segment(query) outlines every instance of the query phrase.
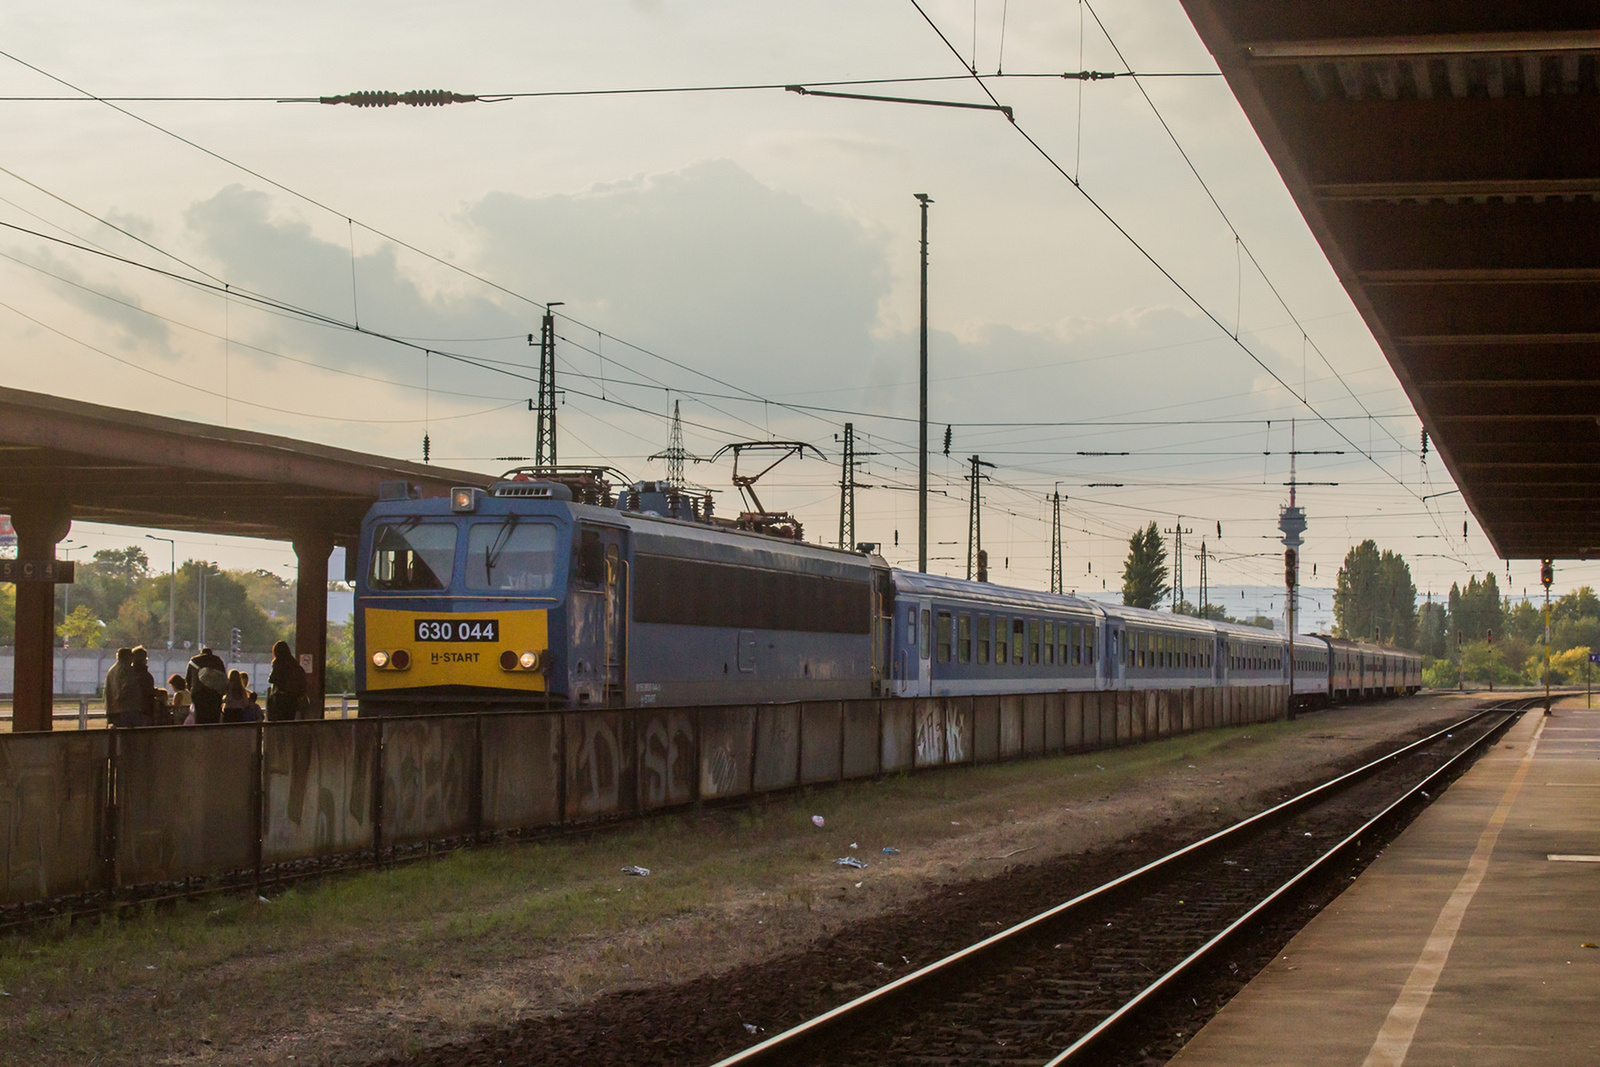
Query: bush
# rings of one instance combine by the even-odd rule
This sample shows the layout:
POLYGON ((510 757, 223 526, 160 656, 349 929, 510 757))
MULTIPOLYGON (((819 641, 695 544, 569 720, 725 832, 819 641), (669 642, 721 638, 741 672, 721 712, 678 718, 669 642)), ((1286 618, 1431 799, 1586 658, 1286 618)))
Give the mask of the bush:
POLYGON ((1459 674, 1456 665, 1448 660, 1438 660, 1425 666, 1422 672, 1423 685, 1430 688, 1455 688, 1458 683, 1459 674))

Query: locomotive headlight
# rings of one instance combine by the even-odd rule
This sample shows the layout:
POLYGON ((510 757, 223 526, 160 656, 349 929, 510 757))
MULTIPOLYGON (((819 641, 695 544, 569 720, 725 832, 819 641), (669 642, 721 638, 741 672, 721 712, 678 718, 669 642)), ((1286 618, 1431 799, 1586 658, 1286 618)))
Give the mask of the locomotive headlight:
POLYGON ((539 659, 538 655, 531 651, 524 651, 520 656, 518 661, 523 669, 528 670, 532 670, 538 665, 539 659))
POLYGON ((373 653, 371 658, 374 666, 379 669, 383 669, 387 667, 390 661, 389 653, 380 650, 373 653))

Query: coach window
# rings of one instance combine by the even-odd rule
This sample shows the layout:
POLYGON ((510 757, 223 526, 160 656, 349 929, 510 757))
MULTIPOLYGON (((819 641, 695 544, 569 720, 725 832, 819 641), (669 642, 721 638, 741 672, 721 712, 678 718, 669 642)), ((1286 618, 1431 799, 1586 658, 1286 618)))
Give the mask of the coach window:
POLYGON ((1021 665, 1025 660, 1026 621, 1020 617, 1012 619, 1012 663, 1021 665))
POLYGON ((1010 623, 1008 617, 1002 615, 996 617, 995 638, 995 654, 994 661, 996 665, 1003 665, 1008 662, 1008 647, 1007 642, 1010 623))
POLYGON ((938 612, 937 617, 937 661, 942 664, 951 662, 952 642, 952 619, 949 612, 938 612))
POLYGON ((1085 629, 1086 637, 1086 654, 1085 659, 1086 663, 1092 666, 1095 662, 1095 645, 1098 629, 1097 625, 1091 624, 1085 629))
POLYGON ((1036 665, 1041 662, 1040 646, 1041 626, 1040 621, 1036 619, 1029 619, 1027 625, 1028 660, 1030 664, 1036 665))
POLYGON ((971 659, 971 645, 972 637, 971 616, 965 612, 958 616, 957 633, 957 658, 959 663, 969 663, 971 659))
POLYGON ((1056 623, 1051 620, 1044 620, 1043 625, 1043 645, 1044 663, 1049 664, 1055 664, 1057 655, 1056 644, 1056 623))
POLYGON ((990 616, 980 613, 977 617, 977 661, 980 665, 989 663, 992 637, 992 621, 990 616))

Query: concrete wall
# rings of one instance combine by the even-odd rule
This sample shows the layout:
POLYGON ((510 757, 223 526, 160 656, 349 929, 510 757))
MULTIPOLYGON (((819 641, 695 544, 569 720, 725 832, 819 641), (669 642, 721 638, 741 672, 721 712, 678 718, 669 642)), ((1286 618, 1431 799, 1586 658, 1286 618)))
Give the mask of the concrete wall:
MULTIPOLYGON (((432 841, 474 839, 500 832, 537 832, 677 806, 862 777, 1094 750, 1283 716, 1286 686, 1229 689, 1044 694, 474 714, 11 735, 0 735, 0 904, 242 871, 313 857, 373 855, 432 841), (115 780, 119 804, 111 806, 108 782, 115 780)), ((104 660, 82 652, 62 658, 90 677, 104 660)))

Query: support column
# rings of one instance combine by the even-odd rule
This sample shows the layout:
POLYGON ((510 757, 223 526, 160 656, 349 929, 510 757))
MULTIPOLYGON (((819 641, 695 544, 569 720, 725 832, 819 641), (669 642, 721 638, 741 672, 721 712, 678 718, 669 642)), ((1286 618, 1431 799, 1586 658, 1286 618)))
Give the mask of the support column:
POLYGON ((296 653, 303 667, 307 667, 308 697, 311 718, 323 718, 324 712, 326 677, 328 562, 334 546, 332 536, 324 531, 309 531, 296 536, 292 542, 298 561, 296 617, 296 653))
MULTIPOLYGON (((13 732, 50 731, 53 727, 54 584, 38 582, 16 583, 13 732)), ((64 504, 49 502, 16 507, 10 516, 17 536, 18 560, 52 561, 56 546, 70 531, 70 513, 64 504)))

